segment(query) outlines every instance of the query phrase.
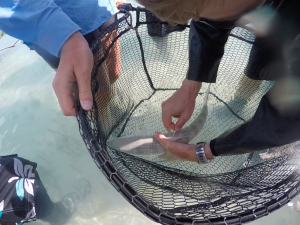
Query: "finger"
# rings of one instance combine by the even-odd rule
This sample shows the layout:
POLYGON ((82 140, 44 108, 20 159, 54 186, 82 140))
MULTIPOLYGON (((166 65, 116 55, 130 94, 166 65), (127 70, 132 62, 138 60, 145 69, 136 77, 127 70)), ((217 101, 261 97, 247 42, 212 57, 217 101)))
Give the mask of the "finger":
POLYGON ((64 75, 58 71, 54 79, 52 84, 59 103, 60 107, 62 111, 65 116, 76 116, 76 112, 74 106, 73 100, 72 99, 72 95, 70 90, 72 89, 73 82, 71 81, 66 80, 64 75))
POLYGON ((187 113, 183 113, 179 118, 176 123, 175 127, 175 131, 179 131, 190 118, 190 117, 187 113))
POLYGON ((175 130, 175 125, 172 121, 172 115, 167 112, 166 113, 166 109, 165 111, 163 107, 162 110, 162 121, 165 128, 169 133, 170 131, 170 129, 175 130))
POLYGON ((87 52, 86 60, 87 60, 84 65, 84 67, 77 67, 75 66, 74 70, 76 78, 78 84, 79 94, 80 103, 83 109, 87 111, 91 109, 93 104, 93 100, 90 82, 91 84, 91 73, 93 65, 93 57, 91 52, 89 52, 88 54, 87 52))
POLYGON ((172 148, 173 144, 174 143, 169 140, 162 134, 158 132, 156 132, 155 135, 155 137, 159 143, 160 144, 168 151, 170 151, 172 148))
POLYGON ((158 132, 156 132, 155 135, 155 137, 160 144, 169 152, 173 155, 174 155, 184 160, 189 161, 197 162, 198 160, 196 153, 196 146, 194 145, 180 143, 176 143, 172 142, 169 140, 162 134, 158 132))

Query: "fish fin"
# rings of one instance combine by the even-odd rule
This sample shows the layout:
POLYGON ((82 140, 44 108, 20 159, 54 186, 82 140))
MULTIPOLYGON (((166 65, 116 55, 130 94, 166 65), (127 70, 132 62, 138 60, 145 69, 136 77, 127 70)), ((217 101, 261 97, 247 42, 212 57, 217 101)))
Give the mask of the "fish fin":
POLYGON ((158 158, 167 160, 168 161, 183 161, 182 159, 168 152, 164 153, 166 154, 160 155, 159 154, 158 158))
POLYGON ((207 90, 204 97, 204 101, 203 101, 205 104, 208 100, 208 96, 210 92, 210 89, 211 83, 209 83, 207 90))
POLYGON ((184 138, 191 138, 188 136, 183 136, 179 137, 167 137, 167 139, 173 142, 178 142, 176 141, 184 138))

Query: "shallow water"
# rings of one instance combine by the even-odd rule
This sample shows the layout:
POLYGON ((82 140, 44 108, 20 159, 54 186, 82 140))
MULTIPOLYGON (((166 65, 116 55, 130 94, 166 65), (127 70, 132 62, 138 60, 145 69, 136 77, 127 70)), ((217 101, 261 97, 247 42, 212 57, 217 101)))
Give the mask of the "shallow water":
MULTIPOLYGON (((30 51, 25 45, 18 43, 15 48, 0 52, 0 155, 16 154, 38 164, 37 170, 52 200, 57 201, 71 189, 73 185, 79 179, 85 178, 89 180, 92 186, 92 193, 79 205, 76 213, 68 224, 103 224, 107 225, 124 224, 156 224, 145 217, 125 200, 109 183, 95 164, 87 151, 79 133, 77 119, 63 116, 61 112, 54 92, 52 88, 52 81, 55 73, 34 51, 30 51)), ((13 44, 16 40, 6 35, 0 41, 0 49, 13 44)), ((38 221, 31 224, 44 224, 38 221)))
MULTIPOLYGON (((156 224, 144 216, 126 201, 109 183, 97 167, 88 153, 79 133, 76 119, 62 116, 56 97, 52 88, 52 81, 55 73, 34 51, 30 51, 25 45, 18 43, 15 48, 10 49, 0 52, 0 155, 16 154, 38 164, 37 170, 52 200, 57 201, 72 188, 78 179, 86 178, 91 182, 92 192, 78 207, 77 211, 68 224, 97 224, 113 225, 120 224, 129 225, 156 224)), ((261 225, 265 224, 282 225, 299 224, 300 214, 296 213, 290 206, 286 206, 268 216, 252 223, 254 225, 261 225)), ((13 44, 16 40, 6 35, 0 41, 0 49, 13 44)), ((38 221, 31 224, 45 224, 38 221)), ((291 202, 296 203, 295 199, 291 202)))

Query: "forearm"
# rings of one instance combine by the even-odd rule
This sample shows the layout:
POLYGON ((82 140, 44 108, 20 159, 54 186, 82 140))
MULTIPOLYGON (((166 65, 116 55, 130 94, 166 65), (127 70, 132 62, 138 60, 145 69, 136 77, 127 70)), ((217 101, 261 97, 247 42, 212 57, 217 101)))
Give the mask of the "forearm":
POLYGON ((185 92, 189 98, 195 99, 197 96, 202 85, 202 82, 192 80, 184 79, 184 82, 183 80, 181 88, 184 89, 185 92))
POLYGON ((215 156, 221 156, 241 154, 263 150, 288 144, 300 140, 300 106, 295 107, 291 110, 284 113, 280 112, 271 106, 267 96, 264 96, 262 99, 256 112, 252 119, 243 124, 236 127, 224 133, 220 136, 210 142, 211 153, 215 156))
POLYGON ((214 21, 203 19, 199 21, 192 21, 190 28, 189 53, 189 67, 186 78, 189 80, 212 83, 216 81, 217 74, 220 62, 223 56, 224 52, 225 45, 228 39, 229 34, 234 27, 234 21, 214 21))
POLYGON ((16 1, 10 0, 4 0, 0 2, 0 30, 2 30, 6 33, 16 38, 23 40, 23 41, 37 44, 55 56, 59 56, 61 47, 70 36, 77 31, 80 30, 79 26, 74 23, 52 0, 31 0, 30 2, 27 0, 20 0, 16 1))
POLYGON ((288 75, 278 81, 261 100, 259 105, 252 119, 243 124, 232 129, 226 132, 214 140, 211 141, 210 145, 212 153, 216 156, 240 154, 257 151, 289 144, 300 140, 300 93, 299 89, 300 85, 300 39, 296 38, 289 51, 289 70, 288 75))

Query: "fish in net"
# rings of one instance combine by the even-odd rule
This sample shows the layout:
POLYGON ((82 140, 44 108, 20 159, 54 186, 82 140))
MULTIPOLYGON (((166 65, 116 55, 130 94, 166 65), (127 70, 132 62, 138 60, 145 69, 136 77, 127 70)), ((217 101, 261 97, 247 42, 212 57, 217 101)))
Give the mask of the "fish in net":
MULTIPOLYGON (((249 222, 266 215, 283 206, 298 194, 300 185, 299 160, 300 143, 296 142, 271 150, 267 149, 256 152, 230 156, 216 157, 214 161, 205 165, 184 161, 170 161, 154 155, 145 159, 110 147, 107 143, 118 138, 145 135, 153 135, 156 131, 165 132, 161 119, 161 104, 179 88, 188 70, 188 50, 189 26, 175 26, 158 20, 146 9, 130 7, 118 13, 118 20, 105 30, 90 47, 94 55, 94 65, 91 84, 94 101, 92 111, 86 112, 77 104, 78 121, 81 135, 91 156, 99 168, 114 187, 136 208, 149 218, 162 224, 239 224, 249 222)), ((254 81, 244 76, 255 37, 251 32, 242 28, 234 28, 225 46, 225 52, 218 70, 218 82, 211 86, 207 104, 208 112, 206 121, 201 131, 191 143, 212 140, 228 130, 250 119, 254 114, 262 97, 274 85, 273 81, 254 81), (233 96, 247 96, 247 102, 233 96)), ((200 112, 208 85, 204 84, 196 100, 195 112, 200 112)), ((194 113, 185 126, 189 126, 198 114, 194 113)))

